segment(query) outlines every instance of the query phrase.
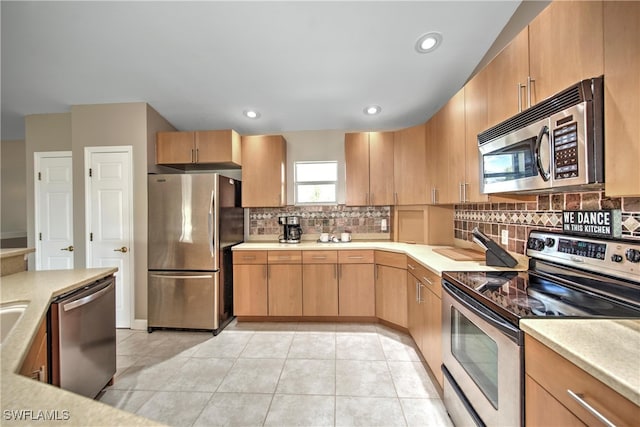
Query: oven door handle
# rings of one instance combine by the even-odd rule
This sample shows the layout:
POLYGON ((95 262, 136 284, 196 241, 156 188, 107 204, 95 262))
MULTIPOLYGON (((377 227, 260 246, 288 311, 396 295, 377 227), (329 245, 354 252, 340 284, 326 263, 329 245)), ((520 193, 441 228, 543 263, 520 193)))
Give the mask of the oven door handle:
POLYGON ((480 317, 489 324, 502 332, 506 336, 519 345, 522 345, 523 341, 523 335, 519 328, 514 326, 503 318, 493 313, 490 309, 483 306, 480 302, 476 301, 471 297, 467 295, 462 291, 458 290, 455 286, 443 280, 442 285, 448 294, 457 302, 476 315, 480 317))

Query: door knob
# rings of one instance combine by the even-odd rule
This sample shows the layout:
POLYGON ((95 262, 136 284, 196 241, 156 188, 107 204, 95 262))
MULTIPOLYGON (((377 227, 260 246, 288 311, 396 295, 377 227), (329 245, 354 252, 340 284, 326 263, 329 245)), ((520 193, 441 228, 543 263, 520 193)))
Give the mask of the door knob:
POLYGON ((74 247, 75 246, 71 245, 66 248, 63 248, 60 250, 72 252, 74 251, 74 247))
POLYGON ((127 247, 124 246, 118 249, 114 249, 114 251, 123 252, 121 253, 126 253, 128 251, 127 247))

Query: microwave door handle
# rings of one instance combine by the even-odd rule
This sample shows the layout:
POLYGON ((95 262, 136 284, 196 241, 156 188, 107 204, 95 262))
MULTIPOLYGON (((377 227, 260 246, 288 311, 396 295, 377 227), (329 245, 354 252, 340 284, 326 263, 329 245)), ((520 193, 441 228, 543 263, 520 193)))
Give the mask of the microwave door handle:
MULTIPOLYGON (((542 165, 542 160, 540 154, 540 150, 542 143, 542 138, 546 135, 548 140, 550 140, 549 135, 549 129, 547 125, 544 125, 540 131, 536 140, 534 152, 535 152, 536 165, 541 176, 544 181, 549 181, 550 177, 550 169, 551 165, 549 163, 548 168, 545 169, 544 165, 542 165)), ((551 148, 548 149, 551 151, 551 148)))

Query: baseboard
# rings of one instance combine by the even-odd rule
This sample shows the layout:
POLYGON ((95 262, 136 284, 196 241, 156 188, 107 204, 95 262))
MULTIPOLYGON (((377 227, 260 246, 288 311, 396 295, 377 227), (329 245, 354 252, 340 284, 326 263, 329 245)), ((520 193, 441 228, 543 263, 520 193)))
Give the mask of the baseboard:
POLYGON ((131 325, 131 329, 134 330, 147 330, 147 319, 134 319, 131 325))

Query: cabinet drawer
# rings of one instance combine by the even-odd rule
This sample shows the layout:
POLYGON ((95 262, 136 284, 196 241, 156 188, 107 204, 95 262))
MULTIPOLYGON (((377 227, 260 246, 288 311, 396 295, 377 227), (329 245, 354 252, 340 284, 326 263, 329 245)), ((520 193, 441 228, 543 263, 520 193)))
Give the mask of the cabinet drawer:
POLYGON ((233 251, 233 264, 267 264, 267 251, 233 251))
POLYGON ((268 251, 268 264, 300 264, 302 261, 302 256, 301 251, 268 251))
POLYGON ((337 251, 332 251, 323 250, 319 251, 303 251, 302 256, 303 264, 336 264, 338 259, 337 251))
POLYGON ((403 269, 407 269, 407 259, 406 255, 391 252, 383 251, 375 251, 375 262, 376 264, 388 266, 403 269))
POLYGON ((578 395, 588 404, 609 420, 616 425, 636 425, 638 418, 638 407, 633 403, 551 349, 530 336, 525 334, 525 369, 528 376, 529 376, 583 422, 588 425, 601 425, 601 423, 574 398, 569 394, 569 390, 578 395))
POLYGON ((343 250, 338 252, 338 262, 341 264, 365 264, 374 262, 374 250, 343 250))
POLYGON ((442 291, 441 280, 440 276, 425 267, 412 258, 407 257, 407 270, 422 282, 425 286, 440 298, 442 297, 442 291))

